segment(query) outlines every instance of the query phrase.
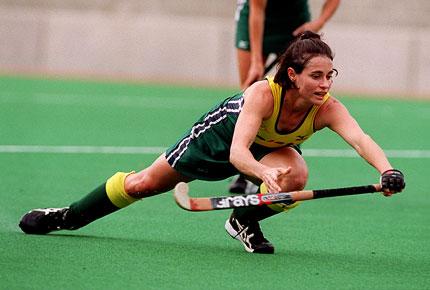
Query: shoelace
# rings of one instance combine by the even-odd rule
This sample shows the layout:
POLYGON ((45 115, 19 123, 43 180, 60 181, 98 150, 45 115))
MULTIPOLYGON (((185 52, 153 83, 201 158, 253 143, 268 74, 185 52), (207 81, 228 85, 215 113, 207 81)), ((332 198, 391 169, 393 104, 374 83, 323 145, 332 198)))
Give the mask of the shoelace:
POLYGON ((241 232, 246 232, 246 231, 249 227, 248 225, 247 227, 243 227, 242 229, 237 232, 237 233, 233 238, 235 239, 243 233, 241 232))
POLYGON ((258 223, 256 222, 257 223, 252 223, 253 227, 249 227, 252 225, 250 224, 249 223, 246 227, 242 227, 242 229, 240 229, 234 237, 235 239, 238 235, 239 236, 244 232, 245 232, 249 229, 254 229, 253 233, 252 233, 255 240, 255 242, 268 242, 267 239, 265 239, 261 230, 258 223))

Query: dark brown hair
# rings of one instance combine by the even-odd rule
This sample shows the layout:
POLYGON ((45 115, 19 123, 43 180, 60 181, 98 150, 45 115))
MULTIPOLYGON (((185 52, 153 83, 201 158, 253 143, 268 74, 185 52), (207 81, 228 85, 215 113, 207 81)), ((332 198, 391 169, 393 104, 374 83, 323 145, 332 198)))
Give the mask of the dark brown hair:
POLYGON ((289 67, 293 68, 296 73, 300 74, 306 66, 310 59, 316 56, 325 56, 333 60, 334 56, 332 50, 325 42, 321 40, 321 36, 319 34, 309 31, 305 31, 293 39, 281 57, 278 67, 278 70, 274 78, 274 82, 280 84, 285 89, 295 88, 294 84, 290 79, 288 75, 288 69, 289 67))

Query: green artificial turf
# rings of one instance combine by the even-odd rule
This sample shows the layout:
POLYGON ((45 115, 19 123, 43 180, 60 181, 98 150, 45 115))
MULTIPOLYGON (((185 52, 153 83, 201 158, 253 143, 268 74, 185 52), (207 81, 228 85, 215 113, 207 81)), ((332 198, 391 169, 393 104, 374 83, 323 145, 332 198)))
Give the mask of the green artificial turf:
MULTIPOLYGON (((183 211, 174 203, 171 192, 144 200, 76 231, 63 231, 44 236, 24 235, 18 227, 19 217, 32 208, 65 206, 78 199, 100 184, 117 171, 139 170, 150 164, 158 154, 48 153, 4 152, 0 153, 0 194, 1 200, 0 223, 0 289, 430 289, 430 185, 425 181, 430 175, 430 158, 403 157, 390 159, 393 165, 405 173, 407 185, 405 192, 389 198, 374 194, 308 201, 286 214, 281 214, 262 222, 263 231, 276 247, 275 255, 259 255, 246 253, 240 244, 225 234, 224 223, 230 211, 220 211, 195 213, 183 211)), ((220 100, 234 93, 231 89, 192 88, 188 87, 2 76, 0 80, 0 145, 76 146, 155 147, 164 148, 170 145, 203 113, 220 100)), ((368 133, 386 150, 417 150, 427 153, 430 149, 430 102, 418 101, 339 97, 368 133)), ((311 157, 304 154, 310 173, 308 188, 322 188, 377 183, 378 173, 359 158, 337 157, 311 157)), ((322 131, 304 145, 304 149, 348 149, 347 145, 330 131, 322 131)), ((229 180, 211 183, 198 181, 191 183, 191 195, 227 194, 229 180)))

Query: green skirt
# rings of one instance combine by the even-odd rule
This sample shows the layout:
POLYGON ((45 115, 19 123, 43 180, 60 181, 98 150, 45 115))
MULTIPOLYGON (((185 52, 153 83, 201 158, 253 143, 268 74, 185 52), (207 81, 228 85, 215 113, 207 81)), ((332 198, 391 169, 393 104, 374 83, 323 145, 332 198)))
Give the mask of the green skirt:
MULTIPOLYGON (((214 181, 215 180, 222 180, 239 173, 237 169, 230 163, 229 158, 232 139, 236 122, 244 102, 242 94, 241 93, 226 99, 200 118, 177 142, 166 151, 166 158, 169 164, 180 173, 194 179, 214 181)), ((255 159, 259 160, 267 154, 278 149, 265 147, 255 143, 249 148, 255 159)))

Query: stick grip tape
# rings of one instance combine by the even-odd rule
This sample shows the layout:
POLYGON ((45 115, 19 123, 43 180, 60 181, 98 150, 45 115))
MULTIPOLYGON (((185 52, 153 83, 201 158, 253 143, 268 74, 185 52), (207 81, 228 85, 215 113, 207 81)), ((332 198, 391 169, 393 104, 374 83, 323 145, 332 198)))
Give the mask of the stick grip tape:
POLYGON ((365 185, 367 186, 347 187, 344 188, 330 189, 314 190, 314 199, 339 196, 352 195, 360 194, 371 193, 378 191, 378 189, 373 185, 365 185))

